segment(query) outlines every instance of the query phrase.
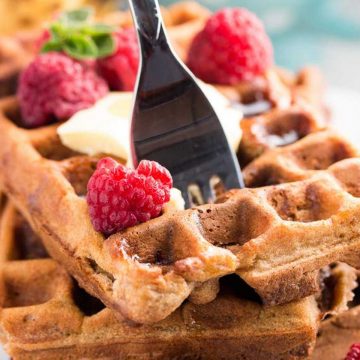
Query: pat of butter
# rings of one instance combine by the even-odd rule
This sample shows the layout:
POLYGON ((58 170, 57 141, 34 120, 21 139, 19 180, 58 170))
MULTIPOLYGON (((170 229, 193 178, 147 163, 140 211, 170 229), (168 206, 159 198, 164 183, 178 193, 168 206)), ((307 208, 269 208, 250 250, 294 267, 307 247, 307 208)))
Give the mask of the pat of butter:
MULTIPOLYGON (((130 135, 130 124, 133 99, 133 94, 130 92, 113 92, 97 102, 94 106, 76 113, 66 122, 58 128, 58 134, 63 144, 68 147, 76 151, 87 154, 92 155, 101 153, 116 156, 125 160, 128 160, 130 149, 129 139, 130 135)), ((221 94, 212 86, 200 82, 200 85, 210 101, 219 117, 227 137, 232 148, 236 151, 239 145, 241 138, 241 130, 239 124, 243 114, 240 110, 232 108, 229 100, 221 94)))
POLYGON ((58 128, 58 134, 63 144, 73 150, 91 155, 102 153, 116 156, 125 160, 128 158, 129 150, 130 116, 131 116, 132 100, 133 96, 131 92, 114 93, 109 94, 105 97, 97 102, 94 106, 76 113, 66 122, 58 128))
POLYGON ((170 201, 164 205, 164 212, 169 212, 179 210, 184 210, 185 208, 185 202, 183 198, 180 190, 176 188, 172 188, 170 191, 170 201))

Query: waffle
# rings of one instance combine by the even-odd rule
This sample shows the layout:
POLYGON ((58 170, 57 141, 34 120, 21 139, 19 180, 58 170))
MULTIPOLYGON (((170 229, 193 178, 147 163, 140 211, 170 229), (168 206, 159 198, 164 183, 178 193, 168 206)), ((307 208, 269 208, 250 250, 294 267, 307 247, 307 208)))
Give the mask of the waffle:
POLYGON ((15 210, 12 204, 8 203, 5 208, 0 225, 0 283, 1 293, 0 338, 8 353, 15 359, 125 359, 245 359, 249 360, 274 359, 305 359, 311 352, 314 345, 319 319, 319 309, 313 296, 290 304, 266 308, 255 301, 256 297, 235 277, 222 280, 220 296, 208 305, 195 305, 187 301, 168 318, 156 324, 139 326, 130 323, 123 319, 116 320, 113 312, 79 288, 74 280, 53 260, 48 257, 38 238, 31 230, 29 226, 15 210))
MULTIPOLYGON (((119 262, 119 255, 110 250, 117 241, 111 239, 104 244, 104 238, 92 230, 83 196, 85 191, 87 181, 96 166, 97 158, 84 156, 77 154, 62 146, 56 134, 56 125, 34 130, 22 130, 11 125, 5 118, 9 117, 18 122, 17 106, 15 99, 6 99, 1 104, 4 116, 1 122, 4 126, 2 131, 9 146, 8 150, 3 149, 1 167, 4 176, 1 181, 35 228, 47 239, 46 245, 50 253, 67 266, 80 283, 92 294, 101 298, 104 303, 128 317, 139 322, 150 322, 157 321, 165 317, 175 309, 189 296, 193 302, 200 303, 208 302, 215 298, 218 288, 217 278, 236 271, 239 265, 239 261, 228 245, 212 243, 203 239, 199 229, 192 228, 193 213, 188 213, 184 221, 190 224, 190 228, 179 225, 171 225, 179 235, 185 237, 190 243, 187 252, 180 248, 175 251, 177 259, 169 259, 166 253, 170 247, 161 242, 152 241, 152 245, 140 255, 141 261, 136 260, 138 250, 134 241, 124 253, 124 259, 119 262), (21 176, 23 171, 33 174, 30 186, 22 189, 15 189, 16 184, 7 175, 21 176), (15 144, 12 140, 22 143, 21 148, 14 158, 11 153, 11 164, 26 164, 13 173, 10 169, 6 154, 15 144), (53 216, 50 222, 44 214, 51 214, 57 203, 63 209, 58 223, 58 216, 53 216), (153 266, 149 267, 142 261, 146 258, 153 266), (78 215, 70 219, 71 209, 78 215), (84 230, 79 229, 79 221, 84 223, 84 230), (28 196, 39 198, 39 202, 31 200, 28 196), (143 306, 142 301, 148 302, 148 306, 143 306), (41 192, 47 196, 34 195, 41 192), (139 295, 134 301, 133 293, 139 295), (196 236, 189 235, 194 230, 196 236), (154 250, 159 245, 159 250, 154 250)), ((310 69, 301 71, 297 76, 289 75, 278 69, 272 69, 265 77, 250 84, 244 83, 232 88, 218 87, 230 97, 237 96, 245 105, 262 99, 268 101, 271 109, 267 114, 277 110, 289 111, 295 102, 299 112, 303 102, 307 107, 320 108, 321 98, 321 82, 316 71, 310 69)), ((165 10, 165 17, 175 44, 186 53, 189 41, 197 32, 209 15, 208 11, 192 2, 178 4, 165 10)), ((119 13, 111 19, 120 26, 129 26, 129 14, 119 13)), ((313 288, 295 292, 294 298, 307 295, 316 290, 313 288)), ((314 119, 311 131, 321 128, 314 119)), ((274 301, 282 303, 293 299, 281 299, 274 301)), ((266 300, 271 303, 271 293, 266 300)), ((247 131, 243 131, 246 139, 247 131)))
POLYGON ((325 170, 332 165, 342 160, 358 156, 358 150, 351 144, 345 140, 335 132, 331 131, 322 131, 308 136, 294 143, 284 147, 279 147, 268 151, 262 156, 256 159, 243 170, 244 181, 247 187, 259 187, 278 184, 306 179, 314 175, 320 170, 325 170))
MULTIPOLYGON (((107 239, 93 230, 84 197, 87 181, 94 169, 97 159, 71 153, 59 143, 53 126, 32 130, 20 129, 6 117, 16 118, 16 100, 10 99, 1 102, 2 115, 0 121, 0 184, 44 240, 49 253, 64 265, 86 290, 103 301, 106 305, 126 317, 141 323, 156 322, 166 317, 188 297, 196 303, 206 303, 215 298, 218 289, 217 278, 236 272, 258 293, 266 304, 281 304, 310 295, 318 291, 318 275, 321 268, 335 261, 343 261, 359 267, 359 242, 356 235, 359 230, 355 221, 359 207, 356 197, 358 192, 359 159, 341 161, 356 155, 356 151, 341 138, 325 158, 318 159, 326 167, 336 161, 327 171, 310 171, 309 178, 301 182, 262 189, 234 191, 223 203, 208 205, 186 211, 172 213, 128 229, 107 239), (316 239, 320 236, 324 239, 320 244, 316 239)), ((304 153, 298 151, 300 158, 306 158, 307 147, 303 146, 304 153)), ((328 134, 328 142, 332 142, 335 135, 328 134)), ((313 163, 304 161, 305 168, 313 163)), ((298 143, 308 143, 306 138, 298 143)), ((290 150, 288 158, 294 158, 290 150)), ((323 137, 323 133, 313 135, 323 137)))

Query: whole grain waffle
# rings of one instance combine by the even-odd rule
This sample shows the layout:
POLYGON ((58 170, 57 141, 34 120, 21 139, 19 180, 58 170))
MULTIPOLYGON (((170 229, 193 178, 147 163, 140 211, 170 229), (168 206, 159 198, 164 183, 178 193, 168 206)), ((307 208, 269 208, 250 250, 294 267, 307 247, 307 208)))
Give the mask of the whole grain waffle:
MULTIPOLYGON (((338 145, 329 146, 329 153, 313 154, 327 171, 317 171, 310 166, 317 161, 302 162, 310 177, 300 182, 253 190, 234 191, 222 203, 204 206, 181 212, 170 213, 112 236, 107 239, 92 229, 85 199, 86 183, 96 164, 96 159, 71 153, 59 143, 53 126, 32 130, 20 129, 8 117, 16 119, 16 100, 8 99, 1 102, 0 135, 0 184, 44 240, 49 253, 63 264, 87 291, 102 300, 108 307, 137 322, 156 322, 168 316, 190 295, 193 302, 204 303, 214 299, 218 290, 217 278, 236 272, 258 293, 266 304, 280 304, 307 296, 319 290, 319 270, 332 262, 343 261, 359 268, 360 246, 356 217, 359 210, 358 195, 359 159, 340 161, 358 155, 345 140, 338 138, 338 145)), ((308 149, 305 145, 298 148, 299 158, 306 159, 308 149)), ((319 133, 311 136, 325 138, 332 144, 335 135, 319 133)), ((293 159, 292 146, 283 148, 283 153, 289 151, 289 158, 293 159)), ((307 144, 308 138, 298 142, 307 144)))
MULTIPOLYGON (((79 155, 62 146, 56 133, 56 125, 34 130, 26 130, 14 127, 5 118, 10 118, 19 123, 15 99, 7 99, 2 102, 4 132, 9 148, 3 149, 1 169, 6 169, 2 181, 8 194, 13 195, 19 206, 27 215, 33 226, 47 239, 46 244, 51 254, 66 265, 82 285, 94 295, 101 297, 104 303, 136 321, 143 322, 159 321, 173 311, 190 295, 193 302, 204 303, 213 300, 218 290, 218 277, 235 272, 238 267, 238 259, 227 244, 206 242, 198 228, 192 237, 193 212, 185 216, 184 220, 191 228, 176 224, 168 227, 190 242, 187 250, 176 249, 173 257, 169 258, 170 246, 153 238, 150 247, 145 247, 138 261, 135 255, 138 251, 133 236, 129 252, 125 251, 123 261, 119 262, 119 257, 107 246, 117 241, 110 240, 103 244, 104 238, 93 230, 89 221, 86 203, 82 197, 85 193, 87 180, 96 166, 97 158, 79 155), (24 170, 33 175, 23 190, 15 189, 16 184, 9 179, 11 165, 24 163, 25 167, 19 166, 15 172, 21 177, 24 170), (12 149, 17 147, 11 140, 19 140, 22 150, 12 157, 12 149), (50 216, 57 203, 61 208, 60 214, 50 216), (79 229, 79 222, 85 225, 83 229, 79 229), (48 221, 47 216, 52 217, 52 221, 48 221), (149 260, 152 266, 145 264, 149 260), (57 247, 61 242, 61 250, 57 247), (139 294, 135 298, 133 292, 139 294), (11 163, 6 158, 12 158, 11 163)), ((322 83, 315 69, 306 69, 294 76, 274 68, 264 76, 251 83, 244 83, 232 88, 218 87, 231 98, 239 100, 246 106, 263 99, 270 106, 264 117, 270 117, 266 124, 276 124, 275 128, 286 122, 283 118, 285 112, 290 112, 289 118, 293 118, 292 107, 296 106, 298 114, 306 112, 301 107, 312 108, 301 119, 309 117, 308 128, 299 137, 323 127, 311 113, 322 112, 322 83), (273 116, 274 111, 282 111, 281 116, 273 116)), ((164 11, 171 33, 179 47, 186 53, 189 42, 204 23, 210 12, 194 3, 180 3, 164 11)), ((119 13, 117 25, 126 26, 129 22, 129 14, 119 13)), ((244 129, 244 139, 253 131, 255 125, 259 127, 258 120, 247 119, 253 124, 244 129)), ((294 299, 315 292, 315 285, 295 294, 294 299)), ((291 132, 292 126, 299 127, 300 122, 291 120, 287 130, 291 132)), ((280 298, 274 302, 283 302, 293 300, 280 298)))
POLYGON ((313 296, 290 304, 265 308, 256 301, 256 296, 235 277, 222 280, 220 296, 208 305, 195 305, 187 301, 167 319, 152 325, 134 325, 121 318, 116 319, 113 312, 79 288, 74 280, 53 260, 49 258, 39 239, 24 220, 16 211, 12 204, 7 203, 0 224, 0 339, 12 359, 131 359, 245 359, 249 360, 274 359, 305 359, 312 351, 319 322, 319 309, 313 296))

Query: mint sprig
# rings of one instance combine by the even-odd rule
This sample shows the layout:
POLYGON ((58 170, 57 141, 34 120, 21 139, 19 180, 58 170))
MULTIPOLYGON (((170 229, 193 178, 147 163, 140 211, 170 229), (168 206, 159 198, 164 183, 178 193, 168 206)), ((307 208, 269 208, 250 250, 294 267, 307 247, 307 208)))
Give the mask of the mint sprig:
POLYGON ((112 34, 114 30, 111 26, 92 22, 93 14, 93 9, 89 7, 85 7, 80 9, 62 13, 55 22, 51 24, 49 28, 50 36, 49 40, 42 47, 41 52, 62 51, 71 57, 79 60, 93 58, 99 58, 108 56, 114 53, 115 49, 115 42, 112 34))

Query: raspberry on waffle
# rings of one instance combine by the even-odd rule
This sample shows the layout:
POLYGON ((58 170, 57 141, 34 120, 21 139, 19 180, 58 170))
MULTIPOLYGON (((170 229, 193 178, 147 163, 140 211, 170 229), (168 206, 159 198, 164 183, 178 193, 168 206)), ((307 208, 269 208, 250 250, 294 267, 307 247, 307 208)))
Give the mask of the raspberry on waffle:
POLYGON ((195 305, 187 301, 168 318, 156 324, 135 326, 122 318, 116 319, 113 312, 79 288, 77 284, 59 264, 47 257, 39 239, 26 222, 16 211, 9 201, 1 218, 0 229, 0 286, 2 290, 0 326, 1 339, 7 352, 15 359, 97 359, 101 358, 112 359, 144 358, 173 359, 177 358, 196 359, 200 358, 213 359, 223 358, 256 360, 267 359, 304 359, 312 352, 319 323, 319 310, 314 297, 309 297, 290 304, 273 307, 264 307, 257 302, 252 293, 235 277, 222 280, 221 292, 217 299, 207 306, 195 305))
POLYGON ((261 21, 257 18, 255 14, 243 8, 225 8, 219 10, 210 17, 203 28, 195 37, 189 50, 187 61, 188 66, 199 78, 208 83, 225 84, 233 85, 245 80, 250 81, 263 74, 273 63, 273 51, 271 42, 267 34, 261 21))
POLYGON ((106 95, 109 91, 107 83, 91 69, 72 59, 60 52, 49 52, 36 57, 22 73, 19 79, 18 86, 17 95, 21 104, 21 111, 23 123, 29 127, 38 127, 50 122, 55 118, 62 120, 67 119, 77 112, 92 105, 98 100, 106 95))

